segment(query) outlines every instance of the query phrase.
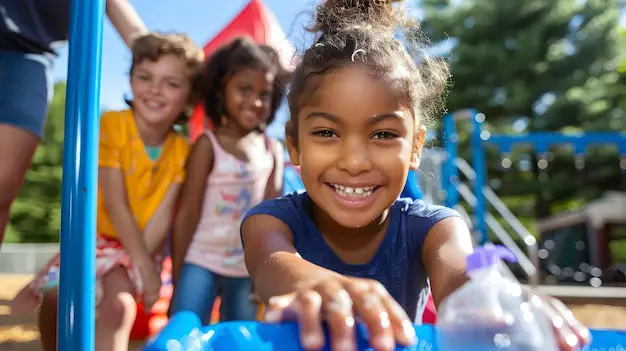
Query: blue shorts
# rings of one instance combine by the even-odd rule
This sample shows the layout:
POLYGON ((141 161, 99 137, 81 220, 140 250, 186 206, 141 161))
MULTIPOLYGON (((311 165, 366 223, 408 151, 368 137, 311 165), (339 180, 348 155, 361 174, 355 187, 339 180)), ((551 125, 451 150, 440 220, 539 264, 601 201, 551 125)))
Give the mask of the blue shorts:
POLYGON ((185 263, 180 273, 171 302, 171 315, 183 311, 189 311, 195 313, 203 322, 208 323, 217 296, 221 296, 220 313, 220 321, 247 320, 256 320, 257 305, 249 299, 252 286, 252 278, 237 278, 221 276, 203 268, 189 263, 185 263))
POLYGON ((42 138, 45 126, 49 104, 53 95, 52 62, 49 57, 38 54, 28 54, 12 51, 0 51, 0 124, 7 124, 24 129, 42 138))

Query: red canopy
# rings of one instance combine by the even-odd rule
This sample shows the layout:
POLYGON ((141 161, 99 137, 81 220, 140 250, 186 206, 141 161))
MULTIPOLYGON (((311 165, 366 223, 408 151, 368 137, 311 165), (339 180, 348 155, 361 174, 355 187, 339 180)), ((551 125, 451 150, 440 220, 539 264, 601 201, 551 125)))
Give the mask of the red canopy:
MULTIPOLYGON (((237 37, 244 36, 249 37, 258 43, 272 46, 278 51, 281 64, 286 68, 291 69, 293 65, 292 61, 295 51, 286 38, 286 36, 277 20, 271 11, 263 4, 261 0, 251 0, 247 6, 217 35, 204 46, 204 51, 207 58, 222 45, 237 37)), ((203 106, 199 105, 194 109, 190 122, 190 138, 192 142, 207 128, 211 127, 209 123, 204 116, 204 111, 203 106)))

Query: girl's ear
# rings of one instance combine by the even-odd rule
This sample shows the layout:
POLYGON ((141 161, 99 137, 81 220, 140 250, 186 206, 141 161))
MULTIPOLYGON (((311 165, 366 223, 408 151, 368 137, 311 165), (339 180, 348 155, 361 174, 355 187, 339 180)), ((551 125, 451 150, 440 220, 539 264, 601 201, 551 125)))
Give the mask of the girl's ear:
POLYGON ((297 142, 293 137, 289 136, 287 136, 286 140, 287 148, 290 160, 291 163, 295 166, 300 166, 300 153, 297 146, 297 142))
POLYGON ((410 170, 417 170, 420 164, 423 147, 425 142, 426 130, 425 126, 421 126, 416 132, 414 140, 414 145, 409 166, 410 170))
POLYGON ((296 134, 293 130, 294 126, 292 120, 289 120, 285 125, 286 142, 287 150, 289 155, 290 161, 294 166, 299 166, 301 162, 300 161, 300 154, 298 146, 297 141, 292 135, 296 134))

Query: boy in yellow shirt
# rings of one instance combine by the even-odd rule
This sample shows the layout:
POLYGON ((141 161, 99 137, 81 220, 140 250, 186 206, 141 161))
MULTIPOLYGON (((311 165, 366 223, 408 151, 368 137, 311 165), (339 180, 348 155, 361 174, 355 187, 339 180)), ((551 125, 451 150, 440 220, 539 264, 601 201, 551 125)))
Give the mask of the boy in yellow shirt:
MULTIPOLYGON (((173 125, 181 120, 192 100, 199 67, 203 60, 203 53, 187 36, 150 34, 136 39, 132 47, 133 57, 130 80, 133 97, 132 110, 104 113, 101 119, 99 157, 99 186, 97 207, 96 290, 96 304, 98 308, 96 327, 96 345, 98 350, 125 351, 136 312, 136 297, 141 297, 148 310, 158 298, 160 286, 159 255, 169 229, 180 184, 184 177, 184 169, 188 151, 188 141, 174 130, 173 125)), ((56 350, 56 332, 59 261, 58 255, 17 295, 11 306, 13 314, 23 312, 41 305, 39 320, 42 343, 46 351, 56 350)))

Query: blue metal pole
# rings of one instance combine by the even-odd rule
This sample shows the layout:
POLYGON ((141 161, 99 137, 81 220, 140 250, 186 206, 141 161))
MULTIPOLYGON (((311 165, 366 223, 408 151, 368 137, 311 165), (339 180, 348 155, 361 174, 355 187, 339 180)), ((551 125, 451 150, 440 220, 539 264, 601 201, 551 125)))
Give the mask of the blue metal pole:
POLYGON ((485 118, 484 114, 472 110, 472 123, 471 142, 470 140, 472 155, 473 165, 476 175, 474 185, 474 191, 476 199, 475 210, 475 225, 474 229, 480 234, 480 245, 484 245, 487 241, 486 212, 486 202, 483 191, 486 184, 487 173, 487 166, 485 158, 484 143, 482 136, 482 123, 485 118))
POLYGON ((86 351, 94 349, 95 337, 95 260, 97 169, 99 126, 100 80, 103 20, 105 12, 105 0, 72 0, 71 5, 70 22, 68 80, 67 84, 63 176, 62 189, 61 256, 58 325, 58 349, 65 351, 86 351))

